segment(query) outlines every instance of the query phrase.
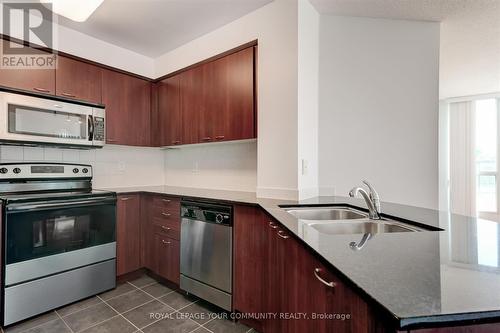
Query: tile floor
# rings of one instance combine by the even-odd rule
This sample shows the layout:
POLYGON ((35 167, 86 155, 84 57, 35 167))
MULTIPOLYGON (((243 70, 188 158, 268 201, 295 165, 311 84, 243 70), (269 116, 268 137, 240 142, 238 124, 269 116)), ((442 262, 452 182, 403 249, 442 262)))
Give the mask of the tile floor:
POLYGON ((115 289, 42 315, 2 329, 3 333, 132 333, 136 332, 149 333, 188 332, 205 333, 235 333, 256 332, 248 327, 224 318, 225 312, 203 301, 191 296, 187 296, 160 284, 148 276, 144 276, 121 284, 115 289))

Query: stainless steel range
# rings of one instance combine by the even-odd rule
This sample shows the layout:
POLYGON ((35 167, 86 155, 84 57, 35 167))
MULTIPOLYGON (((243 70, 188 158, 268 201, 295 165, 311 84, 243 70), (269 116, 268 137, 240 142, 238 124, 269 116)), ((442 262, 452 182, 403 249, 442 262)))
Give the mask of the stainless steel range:
POLYGON ((92 169, 91 165, 49 163, 23 163, 19 164, 0 164, 0 197, 2 208, 2 255, 0 259, 2 266, 2 324, 7 325, 110 289, 115 288, 116 252, 115 230, 116 226, 116 194, 112 192, 92 190, 92 169))

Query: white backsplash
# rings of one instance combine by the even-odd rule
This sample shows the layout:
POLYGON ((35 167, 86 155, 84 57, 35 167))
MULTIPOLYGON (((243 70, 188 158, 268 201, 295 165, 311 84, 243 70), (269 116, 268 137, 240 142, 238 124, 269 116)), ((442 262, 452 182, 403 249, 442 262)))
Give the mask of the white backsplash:
POLYGON ((43 161, 50 162, 65 162, 69 163, 73 162, 92 165, 94 172, 93 188, 114 187, 121 187, 145 185, 160 185, 165 183, 164 173, 164 151, 157 148, 131 147, 108 145, 101 149, 91 150, 83 150, 52 148, 5 146, 0 146, 0 162, 4 163, 9 162, 39 162, 43 161))
POLYGON ((248 191, 255 192, 257 181, 257 141, 247 141, 223 143, 189 146, 176 149, 169 149, 165 150, 165 185, 174 186, 197 187, 215 189, 248 191))

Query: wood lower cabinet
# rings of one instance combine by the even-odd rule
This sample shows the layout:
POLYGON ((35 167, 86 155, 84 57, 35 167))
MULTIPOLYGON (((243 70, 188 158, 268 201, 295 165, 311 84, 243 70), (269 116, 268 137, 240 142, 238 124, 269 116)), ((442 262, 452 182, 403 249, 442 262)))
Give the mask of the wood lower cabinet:
POLYGON ((133 194, 129 195, 119 195, 117 198, 117 225, 116 230, 117 238, 117 276, 132 272, 141 268, 141 240, 140 236, 141 232, 140 215, 140 196, 137 194, 133 194))
MULTIPOLYGON (((14 69, 0 68, 0 85, 6 87, 20 89, 35 92, 55 95, 56 87, 56 73, 55 69, 14 69)), ((0 40, 0 46, 2 47, 1 54, 4 54, 4 50, 10 42, 5 40, 0 40)), ((55 61, 55 55, 53 55, 54 63, 55 61)))
POLYGON ((164 278, 179 285, 180 271, 180 245, 179 241, 166 237, 161 234, 155 234, 154 248, 155 246, 156 268, 155 273, 164 278))
POLYGON ((56 95, 63 97, 71 98, 83 101, 87 101, 93 103, 100 104, 102 100, 101 68, 97 66, 63 56, 58 56, 56 74, 56 95))
POLYGON ((115 144, 135 146, 149 146, 151 142, 151 82, 110 70, 102 69, 102 102, 106 107, 106 142, 110 144, 115 144))
POLYGON ((142 241, 142 265, 150 270, 154 273, 174 283, 179 285, 180 263, 180 199, 176 197, 172 197, 160 195, 143 194, 141 207, 142 229, 141 237, 142 241))
POLYGON ((234 310, 245 313, 268 313, 277 314, 276 318, 249 323, 260 332, 382 332, 392 330, 388 327, 385 327, 383 317, 377 315, 376 311, 368 305, 361 296, 326 267, 304 246, 275 221, 257 207, 235 206, 234 236, 234 310), (350 316, 346 319, 318 319, 318 315, 331 315, 350 316))

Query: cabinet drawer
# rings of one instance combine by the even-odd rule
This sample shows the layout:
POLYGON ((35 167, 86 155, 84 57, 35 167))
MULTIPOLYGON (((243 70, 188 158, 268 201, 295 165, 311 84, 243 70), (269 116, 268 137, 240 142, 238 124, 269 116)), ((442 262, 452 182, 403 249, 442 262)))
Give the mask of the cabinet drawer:
POLYGON ((151 209, 151 217, 166 220, 173 221, 179 223, 180 223, 180 213, 179 209, 172 208, 168 207, 163 207, 153 206, 151 209))
POLYGON ((161 196, 154 196, 152 200, 152 204, 155 206, 160 207, 169 208, 169 210, 175 211, 179 214, 180 208, 180 199, 178 198, 169 197, 161 196))
POLYGON ((153 219, 153 224, 154 232, 158 234, 178 240, 180 240, 180 224, 174 221, 170 221, 162 219, 154 218, 153 219))

